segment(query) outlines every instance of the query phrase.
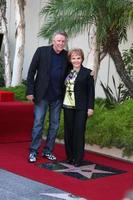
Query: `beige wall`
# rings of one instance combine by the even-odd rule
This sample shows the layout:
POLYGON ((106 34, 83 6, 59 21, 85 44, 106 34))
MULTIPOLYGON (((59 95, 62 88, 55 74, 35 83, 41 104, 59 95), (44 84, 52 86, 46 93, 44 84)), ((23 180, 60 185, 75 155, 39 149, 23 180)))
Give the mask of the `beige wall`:
MULTIPOLYGON (((47 45, 48 41, 38 37, 38 33, 40 29, 42 21, 42 20, 39 15, 42 5, 48 1, 45 0, 26 0, 25 14, 26 24, 26 28, 25 49, 24 63, 23 72, 23 76, 24 80, 26 78, 28 69, 33 55, 35 51, 38 46, 47 45)), ((112 77, 112 75, 114 75, 116 80, 117 80, 117 84, 119 82, 119 78, 112 61, 107 55, 106 58, 102 61, 99 72, 96 87, 96 97, 104 97, 104 94, 102 89, 100 85, 100 81, 101 81, 106 84, 107 82, 108 81, 113 90, 112 77), (108 72, 109 74, 109 79, 108 76, 108 72), (109 68, 109 64, 110 62, 110 66, 109 68)), ((11 59, 12 57, 11 63, 13 60, 14 51, 15 45, 15 35, 14 14, 14 3, 13 5, 14 0, 8 0, 7 9, 7 14, 9 30, 9 37, 11 53, 11 59)), ((84 65, 86 65, 87 56, 88 52, 88 42, 87 33, 83 34, 73 38, 69 38, 69 48, 78 47, 82 48, 84 51, 86 59, 85 58, 84 65)), ((129 30, 128 33, 128 42, 124 44, 120 45, 121 49, 126 49, 130 47, 131 43, 133 43, 133 38, 131 37, 133 32, 133 30, 129 30)))

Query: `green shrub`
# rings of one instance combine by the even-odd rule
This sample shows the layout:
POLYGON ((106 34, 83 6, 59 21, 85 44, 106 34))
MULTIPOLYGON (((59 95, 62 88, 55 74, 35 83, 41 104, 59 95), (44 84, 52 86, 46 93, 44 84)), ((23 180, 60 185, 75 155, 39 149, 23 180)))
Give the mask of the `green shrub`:
POLYGON ((11 91, 15 93, 15 99, 19 101, 26 101, 26 87, 23 83, 22 85, 14 87, 10 87, 6 88, 7 87, 1 87, 0 90, 11 91))
MULTIPOLYGON (((109 147, 107 148, 116 147, 122 149, 123 149, 123 157, 124 155, 128 156, 133 155, 133 125, 132 121, 133 111, 133 100, 128 100, 121 104, 119 104, 113 109, 107 109, 107 108, 103 106, 105 101, 100 99, 99 99, 97 100, 96 101, 95 112, 93 117, 87 120, 86 131, 85 138, 86 136, 86 143, 91 144, 91 145, 96 144, 102 147, 109 147)), ((63 139, 64 137, 64 126, 63 113, 62 111, 61 116, 60 126, 58 134, 58 139, 63 139)), ((46 125, 46 130, 48 127, 48 117, 47 117, 45 125, 46 125)), ((44 132, 47 133, 47 131, 44 132)))
MULTIPOLYGON (((96 144, 101 146, 102 147, 109 147, 109 148, 113 147, 113 146, 118 148, 123 149, 123 155, 127 155, 128 156, 133 155, 133 124, 132 120, 133 114, 133 100, 128 100, 121 104, 116 105, 113 109, 107 109, 105 106, 105 100, 100 98, 99 97, 96 101, 94 116, 91 118, 87 120, 86 131, 86 143, 91 144, 96 144)), ((15 96, 16 100, 18 100, 25 101, 26 99, 25 95, 26 87, 23 83, 22 85, 16 87, 10 88, 0 88, 1 89, 15 92, 15 96)), ((64 137, 64 128, 63 111, 61 114, 60 126, 58 134, 58 139, 63 139, 64 137)), ((46 126, 44 132, 47 133, 48 124, 49 120, 48 121, 49 116, 48 113, 45 122, 46 126)))
MULTIPOLYGON (((125 102, 122 104, 117 105, 114 109, 108 109, 100 105, 104 105, 104 101, 99 104, 99 100, 98 99, 98 104, 96 104, 94 116, 91 118, 87 120, 86 131, 86 135, 85 133, 86 139, 86 143, 91 144, 91 145, 96 144, 102 147, 109 147, 107 148, 116 147, 122 149, 123 149, 123 157, 124 155, 128 156, 133 155, 133 125, 132 121, 133 111, 133 100, 129 100, 125 102)), ((58 139, 63 139, 64 137, 64 128, 63 111, 61 114, 60 126, 58 134, 58 139)), ((46 127, 45 128, 45 134, 47 133, 48 125, 48 115, 47 115, 45 123, 46 127)))
POLYGON ((102 147, 113 147, 113 146, 124 149, 123 150, 123 155, 129 155, 133 154, 133 124, 132 120, 133 112, 133 100, 130 100, 126 101, 122 104, 117 105, 114 109, 109 110, 105 108, 101 109, 97 106, 96 107, 94 116, 90 119, 88 120, 86 130, 86 143, 99 145, 102 147))

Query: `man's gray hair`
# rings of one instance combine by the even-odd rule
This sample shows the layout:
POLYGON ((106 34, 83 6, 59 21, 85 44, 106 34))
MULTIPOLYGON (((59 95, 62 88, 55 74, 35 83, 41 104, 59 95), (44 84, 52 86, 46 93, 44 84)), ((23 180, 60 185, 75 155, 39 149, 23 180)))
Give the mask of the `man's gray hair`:
POLYGON ((55 32, 54 32, 52 36, 52 41, 54 39, 56 35, 63 35, 67 40, 68 38, 68 36, 66 32, 65 31, 61 31, 59 30, 55 32))

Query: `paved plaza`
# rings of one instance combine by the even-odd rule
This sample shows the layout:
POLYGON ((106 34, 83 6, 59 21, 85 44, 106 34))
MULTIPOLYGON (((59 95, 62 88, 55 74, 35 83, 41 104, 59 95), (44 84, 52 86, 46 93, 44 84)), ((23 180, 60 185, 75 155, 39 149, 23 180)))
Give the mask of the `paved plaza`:
POLYGON ((29 179, 4 170, 0 169, 0 200, 85 200, 85 198, 79 197, 53 187, 29 179))

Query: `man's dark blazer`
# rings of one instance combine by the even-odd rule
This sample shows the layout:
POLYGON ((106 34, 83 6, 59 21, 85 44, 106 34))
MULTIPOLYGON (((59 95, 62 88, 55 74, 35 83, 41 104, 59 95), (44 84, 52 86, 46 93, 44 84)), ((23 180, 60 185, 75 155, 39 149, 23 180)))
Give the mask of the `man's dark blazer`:
MULTIPOLYGON (((52 48, 52 44, 51 46, 47 46, 39 47, 36 51, 31 62, 28 73, 27 80, 27 90, 26 95, 34 95, 34 99, 35 103, 37 103, 41 101, 44 98, 48 88, 50 78, 50 74, 49 72, 51 64, 52 48)), ((62 87, 64 84, 64 80, 66 76, 68 64, 67 52, 68 51, 64 50, 62 52, 63 59, 62 60, 62 68, 61 79, 62 87)))
POLYGON ((76 109, 81 110, 93 109, 94 107, 95 90, 94 89, 94 81, 93 76, 90 75, 91 71, 91 70, 82 66, 79 72, 75 81, 74 87, 75 101, 76 109))

